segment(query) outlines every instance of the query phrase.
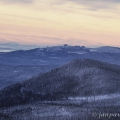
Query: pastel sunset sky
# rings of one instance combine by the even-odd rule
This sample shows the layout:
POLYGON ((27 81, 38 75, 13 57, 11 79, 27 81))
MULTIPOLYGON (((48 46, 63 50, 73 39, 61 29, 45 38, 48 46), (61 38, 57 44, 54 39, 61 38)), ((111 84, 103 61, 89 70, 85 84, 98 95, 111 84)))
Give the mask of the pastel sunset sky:
POLYGON ((112 46, 119 46, 120 48, 120 0, 0 0, 0 43, 11 42, 16 42, 22 44, 31 44, 44 46, 48 45, 58 45, 68 43, 66 44, 73 45, 97 46, 109 45, 112 46))

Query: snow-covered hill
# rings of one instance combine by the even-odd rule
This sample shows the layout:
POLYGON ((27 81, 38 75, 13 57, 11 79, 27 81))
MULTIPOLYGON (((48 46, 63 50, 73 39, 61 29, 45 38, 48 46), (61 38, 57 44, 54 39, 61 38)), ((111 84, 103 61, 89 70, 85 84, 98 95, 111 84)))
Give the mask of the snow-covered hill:
POLYGON ((120 83, 120 66, 110 64, 97 61, 89 59, 81 60, 78 59, 71 62, 61 67, 52 70, 48 72, 29 79, 23 82, 18 83, 7 87, 1 90, 0 93, 0 106, 9 106, 23 104, 37 101, 42 100, 58 100, 67 99, 70 97, 78 97, 87 96, 104 95, 109 94, 120 93, 120 87, 119 89, 120 83))

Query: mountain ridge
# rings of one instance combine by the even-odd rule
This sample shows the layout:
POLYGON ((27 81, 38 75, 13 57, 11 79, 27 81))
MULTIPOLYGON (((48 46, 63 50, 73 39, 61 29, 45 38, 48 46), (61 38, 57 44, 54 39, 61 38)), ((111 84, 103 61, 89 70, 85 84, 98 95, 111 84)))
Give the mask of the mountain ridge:
POLYGON ((25 81, 9 86, 5 88, 0 91, 0 107, 1 107, 24 104, 41 100, 60 100, 63 98, 68 99, 68 97, 75 96, 79 96, 102 95, 115 93, 119 93, 120 91, 119 84, 120 86, 120 66, 107 63, 104 63, 99 61, 87 59, 83 60, 78 60, 78 59, 58 68, 52 70, 46 73, 35 76, 25 81))
POLYGON ((99 61, 112 63, 120 65, 120 52, 114 52, 119 48, 115 48, 111 50, 111 47, 108 48, 110 48, 110 52, 109 49, 107 51, 109 52, 105 52, 103 49, 103 52, 99 52, 97 49, 99 48, 87 48, 84 46, 71 46, 65 45, 63 46, 57 46, 41 48, 37 48, 28 50, 21 50, 5 53, 7 52, 4 52, 0 53, 0 64, 16 66, 21 65, 37 66, 42 65, 57 65, 58 67, 65 64, 66 63, 72 60, 77 59, 86 59, 84 58, 99 60, 99 61))

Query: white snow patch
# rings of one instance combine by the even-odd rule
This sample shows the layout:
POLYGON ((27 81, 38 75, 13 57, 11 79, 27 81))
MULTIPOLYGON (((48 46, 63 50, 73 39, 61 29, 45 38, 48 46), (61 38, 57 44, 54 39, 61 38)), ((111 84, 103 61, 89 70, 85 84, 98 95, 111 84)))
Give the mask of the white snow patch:
POLYGON ((39 60, 41 61, 39 62, 49 62, 47 61, 39 60))
POLYGON ((55 57, 50 57, 49 58, 55 59, 59 59, 61 58, 55 57))
POLYGON ((47 61, 37 59, 33 59, 33 61, 45 62, 49 62, 47 61))
POLYGON ((69 53, 81 54, 79 55, 84 54, 87 52, 79 51, 77 52, 67 52, 69 53))
POLYGON ((16 72, 20 72, 18 71, 14 70, 16 71, 12 71, 16 73, 16 72))
POLYGON ((100 100, 110 99, 120 97, 120 94, 110 94, 108 95, 99 95, 95 96, 81 97, 70 97, 67 99, 72 100, 84 100, 90 102, 100 100))
POLYGON ((70 116, 71 115, 70 112, 69 112, 64 108, 60 108, 62 109, 58 109, 60 110, 58 111, 60 115, 65 115, 70 116))

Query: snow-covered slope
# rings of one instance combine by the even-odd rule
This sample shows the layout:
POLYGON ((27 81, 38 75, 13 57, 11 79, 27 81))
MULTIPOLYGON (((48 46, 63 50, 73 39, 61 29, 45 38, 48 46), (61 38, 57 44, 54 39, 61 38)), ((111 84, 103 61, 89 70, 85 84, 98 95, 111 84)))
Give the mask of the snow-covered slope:
POLYGON ((93 52, 107 53, 120 53, 120 48, 116 47, 104 46, 103 47, 95 48, 90 48, 90 51, 93 52))
POLYGON ((88 59, 82 60, 77 59, 59 68, 54 69, 49 72, 37 76, 20 83, 14 84, 16 85, 9 86, 0 91, 0 106, 9 106, 38 101, 39 100, 56 100, 67 99, 70 97, 92 96, 97 95, 104 95, 108 94, 119 93, 120 91, 120 87, 119 89, 120 83, 120 66, 110 64, 97 61, 88 59))

